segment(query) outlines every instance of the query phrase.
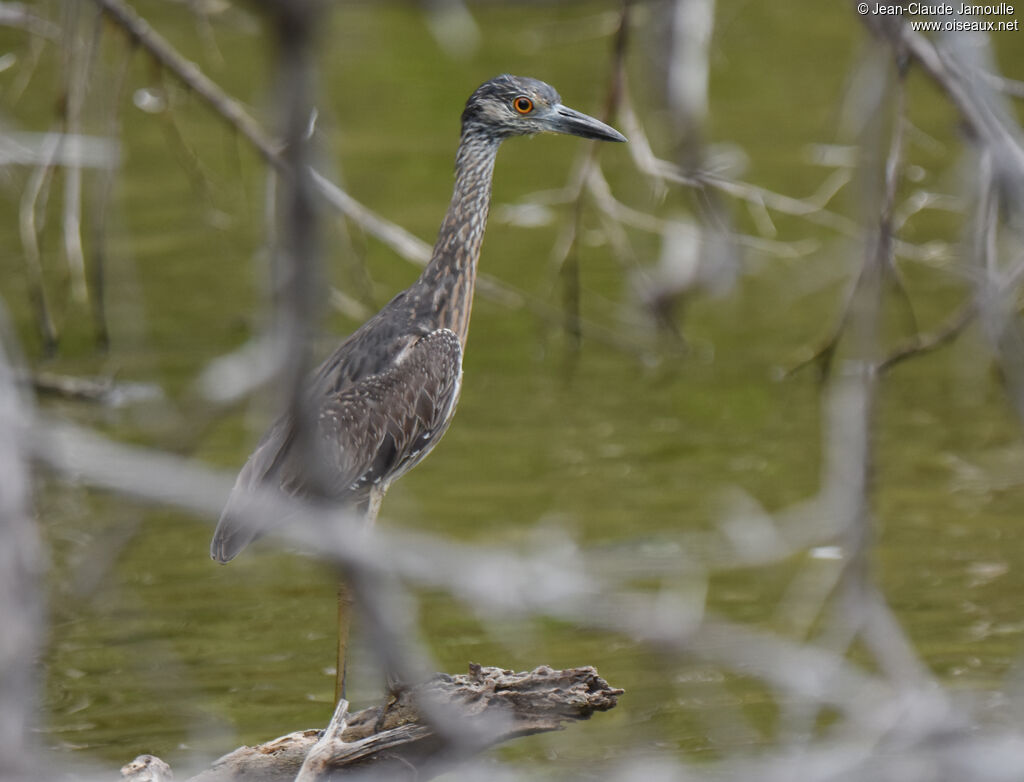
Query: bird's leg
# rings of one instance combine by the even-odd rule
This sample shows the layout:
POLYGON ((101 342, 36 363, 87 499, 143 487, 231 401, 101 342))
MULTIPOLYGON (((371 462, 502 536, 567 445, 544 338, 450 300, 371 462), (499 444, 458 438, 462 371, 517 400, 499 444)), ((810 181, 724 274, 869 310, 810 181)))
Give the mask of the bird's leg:
POLYGON ((341 576, 338 583, 337 596, 337 608, 338 626, 335 701, 337 705, 345 696, 346 659, 348 647, 351 616, 352 596, 348 582, 341 576))
MULTIPOLYGON (((335 704, 339 703, 345 696, 346 665, 352 613, 353 597, 349 583, 342 574, 339 578, 337 594, 337 607, 338 629, 335 697, 335 704)), ((375 522, 387 487, 378 483, 371 491, 364 517, 364 530, 368 532, 375 522)))

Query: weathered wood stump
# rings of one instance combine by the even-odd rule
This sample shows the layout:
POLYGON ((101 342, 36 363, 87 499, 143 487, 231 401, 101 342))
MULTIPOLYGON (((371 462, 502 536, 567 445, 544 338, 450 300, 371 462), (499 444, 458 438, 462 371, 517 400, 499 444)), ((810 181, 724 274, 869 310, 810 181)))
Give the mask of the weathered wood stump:
MULTIPOLYGON (((321 782, 371 767, 393 779, 426 779, 435 776, 464 758, 495 744, 526 735, 561 729, 565 722, 587 720, 594 712, 611 710, 624 690, 613 688, 591 666, 557 671, 545 666, 520 673, 472 664, 467 675, 437 674, 433 679, 390 698, 385 704, 347 715, 347 703, 342 702, 326 730, 297 731, 256 746, 240 748, 217 760, 211 767, 192 778, 189 782, 224 782, 240 780, 255 782, 321 782)), ((171 770, 154 756, 141 756, 122 769, 122 778, 134 782, 162 782, 171 770)))

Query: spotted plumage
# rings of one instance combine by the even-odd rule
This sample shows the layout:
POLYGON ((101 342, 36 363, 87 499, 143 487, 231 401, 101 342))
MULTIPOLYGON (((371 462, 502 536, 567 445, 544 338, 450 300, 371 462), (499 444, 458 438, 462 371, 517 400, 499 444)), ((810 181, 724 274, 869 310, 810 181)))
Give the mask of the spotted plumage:
MULTIPOLYGON (((623 141, 623 137, 606 125, 566 107, 553 87, 534 79, 504 75, 482 84, 470 97, 462 114, 462 133, 457 154, 454 192, 430 261, 420 278, 353 333, 315 372, 306 401, 316 420, 317 464, 323 468, 316 488, 331 500, 366 509, 373 489, 383 494, 389 484, 425 457, 445 432, 451 420, 461 387, 462 357, 468 331, 477 266, 488 213, 495 156, 502 140, 511 136, 555 131, 596 139, 623 141)), ((272 485, 294 495, 306 495, 309 481, 302 468, 308 461, 296 453, 294 422, 286 414, 272 425, 244 466, 212 539, 211 556, 221 562, 228 562, 262 531, 237 512, 239 498, 256 486, 272 485)))
MULTIPOLYGON (((461 386, 463 352, 465 348, 479 256, 488 213, 495 156, 502 140, 513 136, 552 132, 603 140, 626 141, 617 131, 590 117, 563 106, 555 89, 535 79, 502 75, 481 85, 469 98, 462 115, 462 131, 456 158, 454 191, 429 263, 418 280, 357 329, 315 370, 304 401, 314 425, 315 459, 299 451, 295 423, 286 413, 264 435, 242 470, 212 538, 211 556, 222 563, 230 560, 263 531, 240 512, 241 500, 256 487, 271 486, 297 496, 312 496, 361 509, 371 524, 389 484, 421 461, 440 440, 453 417, 461 386), (318 471, 314 477, 308 473, 311 465, 318 471)), ((339 698, 343 687, 347 611, 343 589, 339 594, 339 698)))

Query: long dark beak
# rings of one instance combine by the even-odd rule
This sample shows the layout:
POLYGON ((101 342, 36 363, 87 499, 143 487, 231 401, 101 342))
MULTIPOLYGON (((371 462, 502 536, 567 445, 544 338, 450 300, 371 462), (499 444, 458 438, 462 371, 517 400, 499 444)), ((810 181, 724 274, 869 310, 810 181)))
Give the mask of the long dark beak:
POLYGON ((627 142, 626 137, 608 125, 592 117, 562 105, 558 104, 553 109, 548 129, 554 132, 578 136, 589 139, 620 142, 627 142))

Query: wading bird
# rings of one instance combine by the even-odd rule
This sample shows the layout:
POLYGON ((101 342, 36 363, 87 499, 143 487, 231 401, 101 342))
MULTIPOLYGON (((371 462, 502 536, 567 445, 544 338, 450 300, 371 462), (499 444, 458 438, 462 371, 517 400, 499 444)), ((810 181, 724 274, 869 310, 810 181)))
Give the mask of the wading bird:
MULTIPOLYGON (((356 509, 372 525, 389 485, 427 456, 449 427, 458 398, 478 260, 489 208, 493 169, 499 144, 509 137, 551 132, 622 143, 627 139, 608 125, 563 105, 557 92, 550 85, 534 79, 503 75, 482 84, 468 99, 462 117, 462 130, 456 158, 454 191, 430 260, 419 279, 356 330, 315 370, 306 400, 314 430, 315 457, 298 452, 295 420, 286 413, 270 427, 241 471, 213 536, 210 555, 221 564, 231 560, 262 531, 236 509, 242 497, 258 486, 276 487, 290 494, 326 499, 356 509), (310 465, 315 465, 319 475, 309 476, 310 465)), ((342 697, 351 599, 344 584, 339 590, 339 629, 336 698, 342 697)))

